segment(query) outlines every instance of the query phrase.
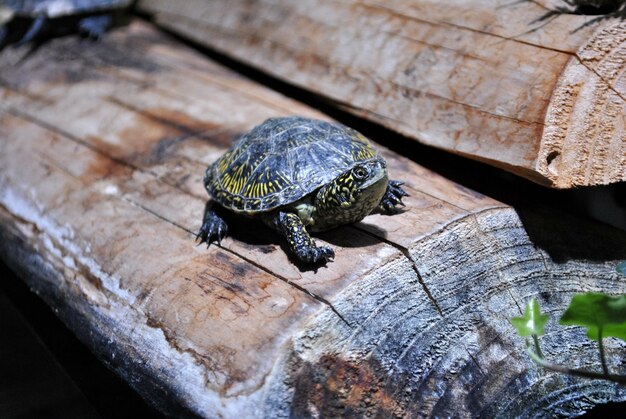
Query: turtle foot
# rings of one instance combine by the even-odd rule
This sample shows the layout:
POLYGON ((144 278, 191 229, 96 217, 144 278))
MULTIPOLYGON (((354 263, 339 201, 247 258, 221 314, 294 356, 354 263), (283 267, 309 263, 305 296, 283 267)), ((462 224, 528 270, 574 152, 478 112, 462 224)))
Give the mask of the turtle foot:
POLYGON ((87 37, 95 40, 99 40, 103 37, 107 30, 112 24, 112 19, 111 15, 107 14, 106 15, 102 15, 86 17, 80 20, 78 25, 80 33, 87 37))
POLYGON ((397 205, 404 206, 406 205, 402 202, 402 198, 409 195, 401 186, 405 183, 403 182, 394 180, 390 180, 386 191, 379 205, 380 210, 384 213, 388 214, 392 214, 397 212, 397 205))
POLYGON ((303 247, 296 249, 296 254, 299 260, 303 262, 313 264, 320 263, 324 263, 328 262, 335 257, 334 251, 331 247, 327 246, 316 247, 310 246, 309 247, 303 246, 303 247))
POLYGON ((199 231, 196 236, 196 241, 199 241, 199 244, 207 243, 207 249, 212 243, 217 242, 219 246, 222 240, 226 235, 228 231, 228 227, 224 220, 220 217, 211 209, 207 208, 203 218, 203 223, 199 231))
POLYGON ((296 214, 282 211, 269 216, 266 220, 267 225, 273 226, 283 233, 288 243, 290 251, 300 262, 310 264, 325 263, 334 258, 335 254, 333 249, 328 246, 322 246, 318 247, 307 231, 301 219, 296 214))

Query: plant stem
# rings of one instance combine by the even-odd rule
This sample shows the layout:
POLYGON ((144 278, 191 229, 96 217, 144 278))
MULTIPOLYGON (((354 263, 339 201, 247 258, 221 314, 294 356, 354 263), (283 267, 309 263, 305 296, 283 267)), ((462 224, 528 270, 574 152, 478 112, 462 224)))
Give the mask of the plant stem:
POLYGON ((538 357, 539 357, 544 360, 544 356, 541 350, 538 338, 538 335, 534 334, 532 335, 535 347, 535 351, 538 357))
POLYGON ((603 343, 602 330, 601 326, 598 330, 598 341, 600 356, 601 365, 603 370, 604 374, 608 376, 609 374, 608 368, 606 362, 604 348, 603 343))
POLYGON ((534 362, 546 369, 553 371, 567 374, 592 379, 602 379, 611 381, 626 385, 626 375, 619 375, 604 373, 599 373, 578 369, 574 369, 559 365, 550 363, 532 350, 531 345, 527 344, 527 353, 534 362))

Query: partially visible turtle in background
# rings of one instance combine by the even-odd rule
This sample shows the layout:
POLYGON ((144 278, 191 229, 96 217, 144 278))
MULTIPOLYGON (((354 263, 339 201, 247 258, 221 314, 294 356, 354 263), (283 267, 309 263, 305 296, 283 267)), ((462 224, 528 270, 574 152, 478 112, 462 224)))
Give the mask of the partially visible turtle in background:
POLYGON ((33 41, 48 28, 53 28, 62 21, 64 25, 69 22, 63 18, 75 17, 75 23, 79 32, 91 38, 97 39, 101 38, 112 23, 112 11, 129 7, 133 0, 0 0, 0 47, 12 37, 9 28, 10 22, 17 18, 32 20, 27 31, 17 43, 17 45, 22 45, 33 41))
POLYGON ((227 223, 214 211, 213 202, 239 215, 257 218, 286 237, 291 252, 299 261, 307 263, 325 262, 334 257, 334 250, 328 246, 318 247, 308 233, 324 231, 346 224, 358 222, 377 208, 386 213, 394 213, 397 205, 402 205, 402 197, 409 195, 401 188, 402 182, 388 180, 386 162, 360 133, 343 125, 299 117, 282 117, 269 119, 252 129, 205 171, 204 185, 212 199, 207 205, 198 238, 209 245, 215 241, 220 242, 227 232, 227 223))
POLYGON ((556 8, 563 13, 566 13, 582 15, 610 15, 618 12, 624 9, 626 2, 623 0, 560 0, 567 5, 556 8))
MULTIPOLYGON (((560 0, 558 4, 548 8, 546 13, 534 20, 531 24, 542 23, 539 25, 520 35, 523 35, 534 32, 542 28, 558 17, 565 14, 594 16, 588 20, 573 31, 574 32, 601 21, 614 18, 626 19, 626 0, 560 0)), ((527 2, 537 3, 533 0, 524 0, 527 2)))

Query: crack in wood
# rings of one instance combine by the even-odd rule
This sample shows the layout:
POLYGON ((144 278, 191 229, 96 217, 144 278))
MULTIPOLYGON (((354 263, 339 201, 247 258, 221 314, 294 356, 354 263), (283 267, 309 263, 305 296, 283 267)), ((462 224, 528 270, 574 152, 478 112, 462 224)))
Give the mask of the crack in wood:
MULTIPOLYGON (((573 52, 530 42, 517 39, 518 34, 514 37, 508 37, 456 24, 445 22, 431 21, 404 14, 379 4, 362 4, 364 5, 382 9, 408 19, 435 25, 446 25, 479 33, 492 36, 506 40, 520 43, 526 45, 561 53, 574 57, 587 69, 597 75, 598 78, 605 84, 607 88, 613 92, 626 102, 626 97, 614 88, 609 81, 608 81, 593 68, 587 65, 583 59, 579 56, 577 52, 573 52)), ((519 120, 522 122, 529 122, 527 121, 519 120)), ((545 125, 545 123, 540 123, 541 125, 545 125)))
POLYGON ((507 289, 507 290, 511 298, 514 302, 518 309, 520 316, 523 315, 523 311, 522 308, 517 300, 513 294, 510 288, 507 289))
POLYGON ((424 280, 418 268, 417 263, 413 257, 407 249, 402 246, 396 245, 393 247, 397 247, 410 262, 413 269, 417 276, 418 280, 422 286, 426 294, 436 308, 439 314, 443 317, 445 317, 443 311, 438 302, 430 290, 428 286, 424 280))
MULTIPOLYGON (((235 84, 213 76, 205 72, 202 72, 193 68, 185 68, 185 70, 202 79, 206 79, 212 83, 228 90, 251 98, 271 108, 284 112, 290 113, 293 109, 285 107, 270 100, 263 96, 255 94, 251 91, 256 87, 251 80, 246 88, 242 88, 239 84, 235 84)), ((151 86, 145 85, 145 83, 128 76, 122 73, 115 72, 114 77, 135 83, 142 88, 147 88, 151 86)), ((171 71, 174 71, 178 68, 163 63, 159 63, 160 66, 171 71)), ((182 98, 187 97, 171 90, 165 90, 161 88, 157 88, 157 90, 163 90, 182 98)), ((102 72, 108 74, 107 72, 100 69, 95 69, 96 72, 102 72)))
POLYGON ((62 129, 37 118, 27 113, 21 111, 9 105, 6 110, 7 113, 13 116, 27 121, 47 130, 62 136, 69 140, 86 148, 97 154, 102 156, 118 164, 143 173, 149 173, 155 177, 154 173, 148 172, 126 160, 116 157, 80 138, 62 129))
POLYGON ((15 93, 26 97, 36 102, 42 103, 48 105, 53 104, 53 101, 43 96, 31 93, 12 85, 8 82, 0 75, 0 87, 4 88, 11 91, 15 93))
POLYGON ((405 14, 392 8, 376 3, 363 3, 362 6, 384 10, 399 17, 436 26, 448 26, 497 38, 522 44, 529 46, 561 53, 569 55, 573 55, 575 54, 569 51, 537 44, 527 41, 520 40, 514 37, 510 37, 489 32, 457 24, 450 22, 429 20, 405 14))
POLYGON ((388 244, 399 250, 408 261, 409 261, 410 265, 415 273, 419 282, 430 301, 432 302, 440 316, 445 317, 444 313, 439 304, 431 292, 427 285, 423 279, 416 262, 412 256, 407 248, 399 244, 394 242, 378 236, 372 233, 365 229, 355 226, 355 228, 371 236, 376 238, 384 243, 388 244))
POLYGON ((196 136, 202 138, 204 135, 217 133, 227 131, 228 127, 222 127, 218 129, 199 132, 192 129, 186 125, 171 119, 159 116, 124 102, 112 96, 106 96, 104 100, 126 110, 130 111, 133 113, 144 116, 150 120, 166 126, 169 126, 178 130, 185 134, 180 138, 187 138, 196 136))
POLYGON ((475 357, 465 345, 463 345, 464 348, 469 357, 472 362, 477 368, 484 377, 488 377, 488 373, 487 375, 484 370, 481 367, 478 361, 475 357))
MULTIPOLYGON (((324 62, 328 68, 336 68, 341 69, 344 73, 348 73, 348 70, 355 70, 363 75, 363 79, 391 85, 398 91, 406 91, 411 92, 416 96, 421 95, 471 109, 477 112, 496 118, 515 121, 523 124, 543 126, 546 124, 542 121, 529 121, 511 116, 498 114, 481 108, 479 106, 466 103, 433 93, 413 88, 413 87, 382 78, 362 70, 354 69, 309 52, 308 55, 314 56, 318 62, 324 62)), ((338 103, 344 106, 352 108, 398 123, 403 123, 392 117, 365 109, 358 106, 325 94, 317 92, 316 94, 322 97, 331 99, 334 103, 338 103)), ((272 39, 262 37, 253 33, 238 31, 249 38, 256 38, 280 48, 294 56, 300 55, 297 51, 285 44, 272 39)), ((221 27, 205 21, 200 21, 203 27, 211 28, 215 31, 228 36, 230 34, 221 27)), ((180 15, 170 12, 162 12, 163 15, 169 15, 178 17, 178 18, 195 22, 196 20, 184 15, 180 15)), ((293 81, 294 84, 303 85, 303 83, 293 81)), ((404 125, 413 127, 403 122, 404 125)), ((428 23, 433 22, 424 21, 428 23)))
MULTIPOLYGON (((138 115, 142 116, 161 125, 173 128, 181 132, 181 135, 171 140, 174 144, 187 140, 195 138, 209 140, 213 137, 222 134, 233 134, 231 127, 223 126, 205 130, 197 130, 190 127, 184 123, 178 122, 172 118, 163 117, 149 111, 125 102, 115 97, 108 96, 103 99, 109 103, 138 115)), ((205 165, 206 163, 199 159, 193 159, 188 156, 178 156, 186 161, 205 165)), ((175 93, 167 91, 168 94, 176 95, 175 93)), ((230 136, 237 136, 241 134, 237 133, 230 136)), ((171 185, 177 187, 179 185, 171 185)))
POLYGON ((613 85, 598 72, 595 68, 588 66, 584 60, 576 53, 572 55, 578 60, 581 65, 593 73, 604 83, 606 87, 617 95, 622 101, 626 102, 626 97, 622 93, 615 89, 613 85))
MULTIPOLYGON (((575 58, 587 69, 597 75, 600 80, 604 83, 609 90, 611 90, 623 100, 626 101, 626 97, 618 91, 600 74, 593 68, 587 65, 577 52, 573 52, 517 39, 518 35, 511 37, 500 35, 461 25, 448 22, 432 21, 405 14, 392 8, 376 3, 370 3, 364 2, 358 5, 361 7, 370 7, 376 9, 384 10, 393 15, 407 19, 437 26, 443 26, 445 25, 486 35, 496 37, 501 39, 520 43, 526 45, 548 50, 569 55, 575 58)), ((546 125, 542 122, 526 121, 509 117, 509 118, 522 122, 546 125)), ((469 104, 457 103, 459 104, 473 107, 469 104)), ((489 114, 489 112, 476 108, 476 109, 489 114)), ((495 116, 507 117, 501 115, 491 114, 495 116)), ((447 99, 455 103, 455 100, 447 99)))

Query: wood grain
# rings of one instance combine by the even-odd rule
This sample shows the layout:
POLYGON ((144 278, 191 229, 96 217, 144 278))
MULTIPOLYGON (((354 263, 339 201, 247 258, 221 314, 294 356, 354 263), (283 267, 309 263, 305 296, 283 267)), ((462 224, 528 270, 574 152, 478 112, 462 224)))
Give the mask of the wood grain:
POLYGON ((395 0, 380 2, 368 0, 332 1, 241 0, 229 1, 190 0, 183 3, 163 0, 139 1, 139 8, 154 15, 159 24, 193 40, 327 98, 351 112, 374 121, 424 143, 501 167, 540 183, 558 188, 605 184, 626 180, 626 138, 624 132, 626 109, 625 53, 626 23, 614 18, 560 14, 544 20, 559 1, 459 0, 395 0))
MULTIPOLYGON (((534 367, 523 354, 523 344, 507 321, 531 295, 538 297, 549 312, 563 310, 571 294, 586 290, 625 293, 624 279, 615 272, 616 260, 626 259, 626 233, 552 213, 522 212, 465 188, 381 147, 393 177, 405 180, 411 195, 405 212, 393 216, 371 215, 360 223, 320 235, 317 240, 335 247, 336 261, 315 271, 296 266, 285 255, 282 239, 264 227, 245 220, 231 222, 232 233, 220 246, 196 247, 194 241, 207 197, 202 185, 203 171, 242 133, 269 117, 290 114, 327 118, 320 113, 216 65, 139 21, 110 34, 102 43, 88 43, 71 37, 54 40, 26 57, 21 50, 5 49, 0 56, 0 254, 106 364, 123 376, 149 401, 170 414, 210 417, 354 416, 371 415, 417 416, 528 415, 538 412, 578 413, 600 402, 626 400, 626 391, 615 386, 551 374, 534 367)), ((598 370, 596 351, 586 343, 582 330, 549 328, 546 352, 598 370)), ((625 368, 619 341, 607 341, 609 363, 617 370, 625 368)))

